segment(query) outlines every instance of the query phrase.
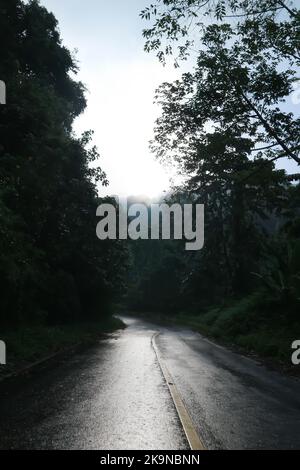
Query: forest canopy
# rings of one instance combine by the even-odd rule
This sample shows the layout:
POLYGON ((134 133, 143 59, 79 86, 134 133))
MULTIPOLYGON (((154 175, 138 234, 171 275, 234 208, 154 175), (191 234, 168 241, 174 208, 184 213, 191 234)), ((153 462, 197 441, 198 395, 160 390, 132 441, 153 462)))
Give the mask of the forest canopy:
POLYGON ((0 0, 0 42, 1 48, 0 77, 7 85, 7 104, 0 107, 0 274, 1 295, 0 320, 2 327, 40 322, 55 323, 71 322, 108 315, 113 296, 122 290, 122 279, 125 255, 124 248, 117 243, 99 243, 95 236, 96 218, 96 209, 99 203, 97 184, 107 185, 107 178, 103 170, 91 164, 100 158, 97 149, 91 145, 92 132, 88 131, 79 138, 72 131, 73 120, 84 111, 86 104, 84 85, 75 78, 78 68, 75 57, 62 43, 56 18, 35 0, 24 2, 20 0, 0 0))
POLYGON ((270 351, 278 351, 280 340, 274 347, 270 332, 274 330, 276 336, 283 334, 285 350, 300 325, 300 176, 298 170, 300 159, 300 113, 293 103, 293 96, 299 84, 300 46, 300 12, 294 2, 245 0, 204 1, 198 0, 159 0, 143 10, 140 15, 147 24, 143 34, 146 52, 154 52, 164 65, 170 58, 178 68, 183 60, 194 61, 194 69, 173 82, 162 84, 157 91, 156 100, 162 111, 156 123, 151 149, 160 162, 179 168, 186 183, 174 189, 168 200, 205 204, 205 245, 203 251, 193 254, 186 254, 179 243, 152 244, 149 250, 151 254, 140 262, 141 253, 145 248, 142 242, 134 248, 136 268, 132 271, 133 280, 128 302, 135 308, 154 312, 158 310, 170 316, 189 319, 203 331, 257 349, 260 334, 266 336, 265 344, 271 341, 270 351), (284 167, 289 160, 297 170, 292 173, 278 168, 278 161, 284 167))
MULTIPOLYGON (((195 66, 174 82, 161 84, 155 96, 162 112, 155 124, 151 150, 160 163, 174 166, 182 174, 184 183, 175 188, 164 198, 167 203, 205 204, 205 246, 200 252, 185 252, 185 240, 140 240, 134 241, 98 240, 96 236, 97 208, 102 201, 96 188, 108 184, 106 173, 97 166, 100 156, 92 142, 93 132, 88 130, 79 137, 73 133, 73 122, 86 109, 85 86, 77 78, 78 67, 75 56, 63 45, 56 18, 36 1, 0 0, 0 36, 1 51, 0 78, 7 86, 7 104, 0 106, 0 269, 1 300, 0 323, 6 327, 31 323, 62 323, 104 317, 110 313, 112 302, 123 300, 129 310, 160 312, 171 317, 193 318, 206 332, 242 342, 252 334, 251 347, 256 342, 258 330, 267 335, 272 329, 290 339, 291 331, 299 331, 300 283, 300 145, 299 135, 300 113, 293 100, 295 89, 299 89, 300 41, 300 13, 294 2, 274 0, 158 0, 144 9, 140 15, 145 25, 143 34, 146 52, 153 52, 164 65, 170 57, 178 68, 186 58, 195 66), (287 171, 287 162, 293 165, 294 172, 287 171)), ((106 198, 104 202, 115 204, 114 198, 106 198)))

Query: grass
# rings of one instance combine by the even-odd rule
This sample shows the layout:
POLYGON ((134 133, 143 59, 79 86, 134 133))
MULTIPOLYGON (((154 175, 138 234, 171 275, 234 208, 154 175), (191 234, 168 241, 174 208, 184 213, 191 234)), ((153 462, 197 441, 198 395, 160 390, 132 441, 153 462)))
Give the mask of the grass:
POLYGON ((285 316, 275 311, 267 311, 264 309, 263 302, 260 296, 255 294, 224 308, 215 308, 196 316, 190 316, 187 314, 178 315, 175 319, 175 323, 182 323, 190 326, 203 334, 214 338, 223 342, 237 345, 247 352, 253 352, 263 357, 275 359, 277 361, 291 365, 291 356, 292 352, 291 345, 294 340, 300 338, 300 322, 295 320, 286 321, 285 316))
POLYGON ((1 333, 1 339, 6 342, 7 356, 7 366, 0 366, 0 375, 5 375, 15 371, 58 352, 65 350, 80 343, 88 344, 93 342, 104 334, 124 327, 123 322, 117 318, 113 317, 96 322, 82 323, 73 325, 47 326, 39 326, 25 327, 1 333))
POLYGON ((275 362, 291 366, 291 358, 292 352, 291 345, 294 340, 300 339, 300 319, 293 317, 288 320, 285 309, 280 310, 273 308, 260 293, 256 293, 241 300, 233 302, 225 307, 212 308, 207 311, 196 314, 192 314, 186 311, 174 316, 170 315, 156 314, 142 314, 145 319, 147 318, 162 324, 173 324, 187 326, 203 335, 214 339, 226 345, 237 346, 243 351, 247 353, 254 353, 261 357, 275 360, 275 362))

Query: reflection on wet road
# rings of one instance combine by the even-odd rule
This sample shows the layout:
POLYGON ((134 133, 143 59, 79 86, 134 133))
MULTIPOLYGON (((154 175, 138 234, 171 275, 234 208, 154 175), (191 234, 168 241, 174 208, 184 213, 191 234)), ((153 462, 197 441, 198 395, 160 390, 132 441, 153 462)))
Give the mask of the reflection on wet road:
POLYGON ((45 373, 22 388, 17 395, 2 400, 0 406, 0 448, 54 449, 186 449, 187 444, 174 407, 151 345, 151 338, 155 331, 141 324, 128 320, 130 327, 99 343, 99 345, 80 354, 69 357, 55 369, 45 373))
POLYGON ((168 368, 199 434, 208 448, 300 448, 300 386, 298 381, 267 370, 253 361, 226 350, 187 330, 164 328, 137 320, 125 318, 128 328, 115 333, 88 350, 60 359, 59 364, 35 377, 30 378, 21 386, 9 393, 1 391, 0 406, 0 449, 92 449, 119 450, 136 449, 188 449, 188 444, 151 343, 154 333, 161 331, 156 341, 160 356, 168 368))
POLYGON ((188 330, 163 329, 156 341, 161 355, 171 373, 199 434, 208 449, 300 449, 300 381, 269 370, 262 365, 253 360, 232 352, 188 330))

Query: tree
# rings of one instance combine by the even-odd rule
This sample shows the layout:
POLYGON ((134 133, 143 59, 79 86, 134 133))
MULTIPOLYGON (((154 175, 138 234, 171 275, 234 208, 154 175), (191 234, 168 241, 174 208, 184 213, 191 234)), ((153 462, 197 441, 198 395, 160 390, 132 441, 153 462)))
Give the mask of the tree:
POLYGON ((109 313, 109 306, 115 291, 120 290, 122 268, 126 250, 117 243, 100 243, 95 234, 97 206, 100 202, 97 192, 97 184, 107 185, 107 178, 102 169, 94 166, 99 157, 96 147, 91 146, 92 132, 87 132, 80 138, 73 136, 72 125, 75 118, 83 112, 86 106, 84 85, 72 78, 77 72, 77 64, 70 52, 62 45, 56 18, 35 0, 25 3, 20 0, 0 0, 0 35, 1 53, 0 76, 7 84, 7 106, 0 106, 0 201, 1 219, 0 244, 2 248, 0 262, 0 284, 3 289, 1 300, 1 322, 13 325, 22 322, 38 321, 59 322, 81 320, 109 313))
MULTIPOLYGON (((156 124, 152 149, 158 159, 164 162, 176 164, 187 180, 184 187, 177 188, 177 197, 184 193, 197 202, 204 202, 206 206, 206 239, 204 251, 194 256, 190 256, 186 264, 187 270, 182 276, 187 298, 202 297, 202 304, 208 306, 233 296, 246 295, 258 286, 253 273, 262 268, 264 248, 271 234, 266 229, 274 219, 281 225, 286 214, 286 208, 290 203, 291 181, 299 181, 299 175, 289 175, 275 169, 275 161, 288 157, 299 164, 299 118, 291 113, 285 104, 293 90, 294 83, 298 80, 296 69, 299 64, 299 11, 283 2, 268 0, 262 2, 236 0, 219 2, 191 0, 162 0, 144 10, 140 15, 147 20, 153 20, 153 26, 144 31, 147 51, 156 50, 161 63, 174 53, 174 44, 178 46, 178 58, 185 59, 198 44, 197 63, 194 72, 183 74, 181 80, 164 84, 158 89, 156 98, 163 111, 156 124), (197 34, 192 35, 190 25, 197 34)), ((292 221, 298 215, 295 208, 289 215, 292 221)))
POLYGON ((198 50, 202 45, 202 35, 205 31, 208 23, 215 21, 226 21, 231 23, 237 35, 243 34, 245 25, 248 30, 252 44, 259 47, 261 40, 267 40, 270 49, 279 51, 292 60, 299 60, 299 12, 293 2, 281 0, 184 0, 159 0, 144 9, 140 15, 144 20, 152 21, 152 26, 143 30, 143 35, 146 39, 145 48, 147 52, 155 50, 160 61, 165 63, 167 57, 174 54, 174 43, 178 52, 174 63, 179 66, 178 61, 186 58, 195 46, 198 50))

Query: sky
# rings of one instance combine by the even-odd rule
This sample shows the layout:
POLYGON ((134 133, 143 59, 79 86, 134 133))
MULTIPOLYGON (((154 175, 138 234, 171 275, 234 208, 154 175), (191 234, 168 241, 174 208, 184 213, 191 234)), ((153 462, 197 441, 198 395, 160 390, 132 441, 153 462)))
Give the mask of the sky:
MULTIPOLYGON (((88 129, 95 130, 94 141, 101 154, 100 166, 106 171, 110 184, 108 188, 99 188, 100 195, 140 196, 157 197, 170 188, 170 170, 165 170, 155 159, 149 149, 149 142, 153 135, 154 124, 161 111, 153 102, 155 91, 163 81, 172 81, 180 76, 183 70, 174 68, 172 64, 164 67, 159 63, 154 53, 147 54, 143 49, 144 41, 141 32, 146 25, 139 16, 140 11, 152 1, 145 0, 41 0, 41 4, 54 13, 58 20, 63 42, 70 50, 75 51, 80 69, 78 77, 87 87, 88 107, 84 114, 75 121, 74 131, 79 134, 88 129)), ((287 103, 288 109, 299 114, 300 93, 299 89, 292 102, 287 103)), ((298 171, 297 165, 290 161, 280 160, 277 166, 292 172, 298 171)), ((191 68, 193 64, 186 62, 185 69, 191 68)))
POLYGON ((106 171, 110 183, 110 187, 99 189, 102 195, 111 194, 124 196, 133 195, 157 196, 169 188, 170 175, 155 159, 149 149, 149 141, 152 137, 155 119, 159 116, 159 108, 153 103, 155 90, 164 81, 171 81, 180 75, 172 65, 164 67, 160 64, 154 54, 147 54, 143 49, 144 41, 141 33, 145 24, 138 16, 143 7, 148 5, 149 0, 41 0, 41 4, 54 13, 59 22, 59 27, 64 44, 72 51, 76 49, 80 70, 78 77, 87 87, 88 107, 84 114, 76 120, 74 128, 77 133, 90 129, 95 130, 94 141, 101 155, 100 166, 106 171))

